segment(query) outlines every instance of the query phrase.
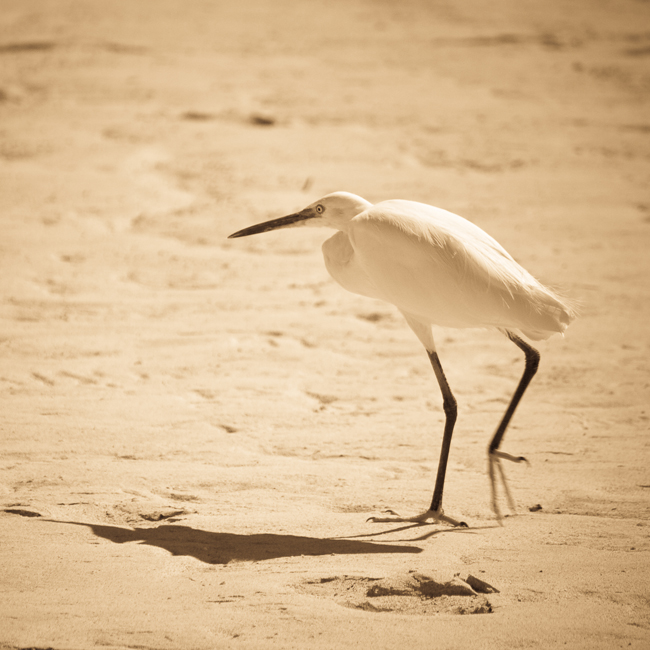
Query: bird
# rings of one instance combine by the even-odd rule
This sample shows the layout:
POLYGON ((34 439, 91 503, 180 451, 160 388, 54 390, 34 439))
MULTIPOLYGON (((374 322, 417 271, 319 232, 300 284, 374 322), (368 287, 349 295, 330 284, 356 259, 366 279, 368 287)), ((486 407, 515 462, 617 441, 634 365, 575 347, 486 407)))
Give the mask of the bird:
POLYGON ((525 457, 509 454, 500 449, 506 430, 525 391, 538 369, 540 354, 525 338, 535 341, 544 340, 555 334, 563 334, 576 315, 572 305, 532 276, 493 238, 472 222, 447 210, 419 202, 399 199, 372 203, 352 193, 339 191, 328 194, 298 212, 250 226, 228 236, 233 239, 277 230, 304 226, 333 228, 338 232, 324 242, 322 249, 326 269, 335 281, 350 292, 391 303, 399 310, 425 349, 441 392, 445 418, 440 455, 431 504, 427 510, 415 516, 403 517, 392 510, 385 511, 388 517, 370 517, 369 522, 445 523, 454 526, 468 526, 465 522, 445 514, 442 505, 446 472, 452 437, 458 411, 457 403, 444 373, 433 337, 433 325, 455 329, 486 328, 499 330, 523 352, 525 361, 523 373, 509 404, 488 445, 488 472, 491 489, 491 506, 500 524, 502 516, 497 497, 497 482, 501 480, 509 507, 514 513, 515 505, 508 487, 501 460, 529 463, 525 457))

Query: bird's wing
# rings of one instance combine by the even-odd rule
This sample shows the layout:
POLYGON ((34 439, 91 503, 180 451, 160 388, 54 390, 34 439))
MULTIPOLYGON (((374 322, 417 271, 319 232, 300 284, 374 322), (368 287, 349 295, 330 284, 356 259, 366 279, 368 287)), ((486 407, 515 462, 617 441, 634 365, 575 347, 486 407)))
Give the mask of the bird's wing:
POLYGON ((492 237, 470 222, 452 213, 423 204, 407 201, 388 201, 378 204, 351 220, 348 234, 355 253, 356 262, 370 279, 382 298, 394 304, 401 310, 435 324, 452 327, 492 327, 509 328, 534 333, 564 331, 559 314, 564 306, 556 297, 529 274, 492 237))

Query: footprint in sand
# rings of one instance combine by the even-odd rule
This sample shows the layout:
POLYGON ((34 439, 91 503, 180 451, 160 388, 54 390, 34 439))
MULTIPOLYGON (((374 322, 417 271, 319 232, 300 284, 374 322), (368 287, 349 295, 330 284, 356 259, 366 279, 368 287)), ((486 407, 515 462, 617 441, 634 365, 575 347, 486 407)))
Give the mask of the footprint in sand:
POLYGON ((457 576, 449 580, 439 580, 423 574, 413 572, 408 574, 382 578, 350 576, 336 576, 303 582, 297 588, 300 592, 331 599, 341 606, 373 612, 384 612, 419 615, 444 614, 483 614, 492 612, 492 605, 484 594, 499 593, 493 586, 471 575, 464 580, 457 576))

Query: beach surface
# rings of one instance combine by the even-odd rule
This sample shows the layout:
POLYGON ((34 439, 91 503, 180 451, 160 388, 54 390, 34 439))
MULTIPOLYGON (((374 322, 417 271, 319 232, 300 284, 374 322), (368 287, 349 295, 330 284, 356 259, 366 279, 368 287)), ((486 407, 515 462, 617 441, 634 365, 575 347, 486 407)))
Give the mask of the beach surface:
POLYGON ((2 650, 289 648, 601 649, 650 647, 650 5, 638 0, 560 2, 294 1, 3 0, 0 22, 0 642, 2 650), (404 197, 462 214, 493 236, 530 272, 576 305, 579 316, 566 333, 539 344, 541 366, 512 422, 502 448, 531 462, 505 466, 517 508, 499 525, 490 507, 486 447, 523 371, 523 354, 497 331, 433 329, 440 358, 460 408, 445 485, 444 511, 469 523, 467 529, 368 522, 388 509, 413 515, 429 507, 445 418, 440 393, 424 350, 394 306, 344 292, 326 273, 319 247, 332 231, 303 228, 230 241, 228 234, 254 223, 291 213, 338 189, 375 201, 404 197))

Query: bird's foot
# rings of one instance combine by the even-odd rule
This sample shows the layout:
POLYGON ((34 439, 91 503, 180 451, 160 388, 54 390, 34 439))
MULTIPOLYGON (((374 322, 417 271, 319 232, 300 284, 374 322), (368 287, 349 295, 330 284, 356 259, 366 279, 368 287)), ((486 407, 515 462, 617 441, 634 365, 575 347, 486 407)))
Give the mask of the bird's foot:
POLYGON ((523 456, 515 456, 501 451, 497 449, 488 451, 488 470, 491 488, 491 500, 492 508, 497 518, 498 522, 502 525, 502 521, 503 517, 497 502, 497 471, 501 480, 509 507, 513 514, 516 514, 516 506, 508 485, 503 468, 501 464, 501 460, 506 460, 517 463, 524 462, 528 465, 530 465, 529 461, 523 456))
POLYGON ((502 459, 517 463, 524 462, 530 467, 530 462, 526 458, 522 456, 514 456, 505 452, 501 451, 499 449, 489 452, 489 455, 494 457, 498 459, 502 459))
POLYGON ((464 527, 468 527, 466 523, 445 515, 442 509, 435 511, 430 509, 418 515, 410 517, 403 517, 391 509, 385 512, 390 515, 389 517, 371 517, 366 521, 377 523, 413 523, 422 524, 427 523, 430 519, 434 522, 442 522, 447 523, 453 526, 464 527))

